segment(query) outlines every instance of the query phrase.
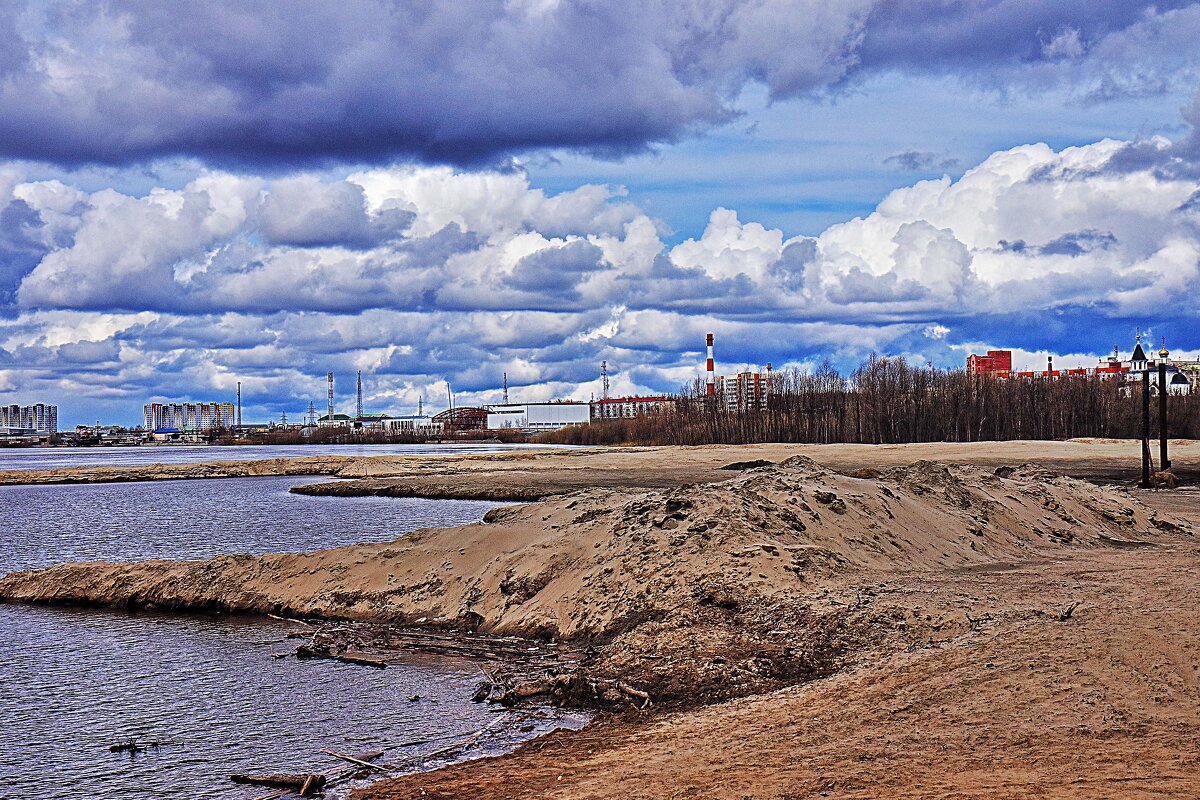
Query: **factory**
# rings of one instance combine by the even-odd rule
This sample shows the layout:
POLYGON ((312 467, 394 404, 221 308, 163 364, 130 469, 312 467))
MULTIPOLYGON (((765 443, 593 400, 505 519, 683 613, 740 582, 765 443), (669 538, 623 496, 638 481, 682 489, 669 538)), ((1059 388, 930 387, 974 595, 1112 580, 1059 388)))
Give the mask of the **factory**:
POLYGON ((714 344, 714 334, 708 333, 706 340, 707 349, 706 370, 706 396, 712 398, 726 410, 737 411, 766 408, 769 397, 774 391, 772 364, 768 362, 764 373, 748 369, 736 374, 718 377, 715 373, 714 344))
POLYGON ((568 401, 507 404, 494 405, 487 408, 487 421, 486 426, 488 430, 520 430, 530 432, 554 431, 568 426, 585 424, 591 421, 591 403, 568 401))

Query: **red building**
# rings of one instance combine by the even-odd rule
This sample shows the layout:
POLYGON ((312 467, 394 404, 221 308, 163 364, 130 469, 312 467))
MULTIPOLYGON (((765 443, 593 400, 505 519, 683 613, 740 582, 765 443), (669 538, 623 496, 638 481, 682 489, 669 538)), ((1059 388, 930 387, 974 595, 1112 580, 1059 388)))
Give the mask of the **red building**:
POLYGON ((967 370, 970 375, 995 375, 999 377, 1010 377, 1012 369, 1012 352, 1007 350, 990 350, 984 356, 972 354, 967 357, 967 370))

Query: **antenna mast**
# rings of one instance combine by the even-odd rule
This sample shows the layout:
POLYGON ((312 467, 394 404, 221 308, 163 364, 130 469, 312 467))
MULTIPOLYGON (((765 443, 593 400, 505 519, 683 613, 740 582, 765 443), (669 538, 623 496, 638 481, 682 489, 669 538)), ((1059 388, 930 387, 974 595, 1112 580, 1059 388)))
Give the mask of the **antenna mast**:
POLYGON ((602 399, 605 400, 609 399, 609 387, 610 389, 609 378, 607 368, 607 361, 603 359, 601 366, 602 390, 602 399))
POLYGON ((363 403, 362 392, 361 369, 357 373, 357 392, 356 415, 357 420, 363 418, 363 403))
POLYGON ((503 374, 503 403, 507 405, 510 401, 509 400, 509 395, 507 379, 507 373, 506 370, 503 374))
POLYGON ((237 381, 237 412, 236 423, 239 428, 242 426, 242 408, 241 385, 241 381, 237 381))
POLYGON ((328 388, 328 414, 327 419, 332 425, 334 413, 334 374, 332 371, 327 374, 328 388))

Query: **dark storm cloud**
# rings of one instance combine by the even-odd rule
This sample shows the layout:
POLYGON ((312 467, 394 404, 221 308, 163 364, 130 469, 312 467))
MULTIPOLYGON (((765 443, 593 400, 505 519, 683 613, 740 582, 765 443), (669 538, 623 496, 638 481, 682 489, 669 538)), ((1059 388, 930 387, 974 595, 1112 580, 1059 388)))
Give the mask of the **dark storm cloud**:
MULTIPOLYGON (((880 70, 975 71, 1077 58, 1124 30, 1189 3, 1067 0, 928 0, 902 3, 877 0, 746 2, 715 0, 711 3, 465 0, 436 4, 396 3, 379 0, 286 4, 221 0, 192 4, 118 0, 106 3, 30 2, 9 2, 0 29, 0 156, 72 164, 128 164, 161 157, 192 156, 214 163, 283 166, 337 162, 382 162, 402 158, 469 163, 492 162, 512 153, 564 147, 612 157, 673 140, 734 118, 733 99, 747 82, 761 82, 775 99, 804 96, 880 70)), ((1144 73, 1155 56, 1130 45, 1125 55, 1106 51, 1105 62, 1133 59, 1144 73)))
POLYGON ((949 71, 1051 60, 1066 54, 1055 51, 1051 44, 1064 32, 1074 31, 1083 50, 1110 34, 1129 27, 1155 13, 1196 6, 1194 0, 1165 0, 1153 3, 1124 0, 909 0, 877 3, 865 28, 860 54, 864 69, 896 68, 918 71, 949 71))

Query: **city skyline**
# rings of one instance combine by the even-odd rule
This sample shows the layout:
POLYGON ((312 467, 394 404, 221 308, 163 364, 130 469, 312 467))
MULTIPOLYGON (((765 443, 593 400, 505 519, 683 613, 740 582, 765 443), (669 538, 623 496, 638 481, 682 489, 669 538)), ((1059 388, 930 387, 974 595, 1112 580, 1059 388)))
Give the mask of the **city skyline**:
POLYGON ((138 407, 154 399, 231 398, 240 379, 246 418, 267 419, 322 403, 324 373, 364 374, 367 408, 402 412, 443 396, 447 379, 461 403, 498 402, 504 372, 516 399, 599 396, 601 360, 609 362, 613 395, 666 393, 702 374, 703 333, 714 330, 723 371, 755 365, 810 367, 826 357, 850 367, 872 351, 955 368, 972 352, 1010 348, 1018 362, 1088 366, 1140 328, 1178 353, 1196 354, 1200 342, 1189 300, 1200 284, 1200 101, 1196 94, 1200 3, 796 3, 733 3, 708 17, 656 2, 598 12, 575 2, 459 3, 403 20, 372 1, 288 15, 259 10, 263 25, 245 26, 225 3, 208 4, 183 28, 167 10, 23 4, 2 22, 0 126, 0 402, 57 402, 63 427, 96 421, 135 422, 138 407), (436 28, 460 33, 438 53, 412 45, 436 28))

